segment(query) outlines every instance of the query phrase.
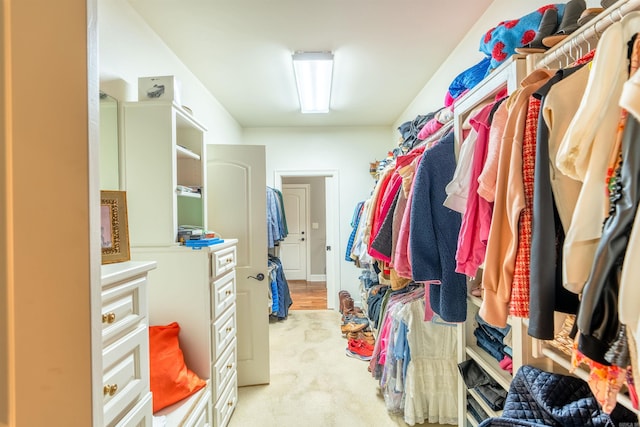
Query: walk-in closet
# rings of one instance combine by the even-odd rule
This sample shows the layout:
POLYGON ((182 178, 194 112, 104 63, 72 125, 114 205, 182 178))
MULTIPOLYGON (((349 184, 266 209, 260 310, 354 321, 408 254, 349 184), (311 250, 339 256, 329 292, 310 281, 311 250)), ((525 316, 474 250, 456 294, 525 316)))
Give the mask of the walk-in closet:
POLYGON ((638 426, 638 270, 639 126, 640 0, 569 0, 565 2, 492 0, 311 2, 106 0, 2 0, 1 20, 0 204, 0 427, 263 427, 550 426, 638 426), (323 105, 307 105, 302 94, 299 62, 311 59, 330 72, 323 105))

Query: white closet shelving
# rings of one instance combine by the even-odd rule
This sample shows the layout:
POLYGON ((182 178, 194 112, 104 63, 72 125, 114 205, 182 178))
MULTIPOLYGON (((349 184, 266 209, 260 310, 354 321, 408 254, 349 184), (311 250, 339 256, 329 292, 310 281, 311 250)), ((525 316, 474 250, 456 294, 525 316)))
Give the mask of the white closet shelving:
MULTIPOLYGON (((488 100, 493 100, 497 93, 504 89, 509 93, 515 90, 525 76, 527 69, 525 55, 513 55, 480 83, 455 103, 454 112, 454 128, 457 144, 462 140, 462 124, 476 107, 488 100)), ((469 295, 467 299, 467 322, 458 325, 458 363, 471 359, 475 361, 482 369, 504 389, 508 391, 513 376, 499 366, 499 362, 484 350, 477 346, 473 332, 477 325, 475 318, 481 303, 481 299, 469 295)), ((508 323, 511 327, 513 356, 513 372, 529 360, 529 352, 530 344, 526 334, 526 328, 522 319, 509 317, 508 323)), ((500 412, 492 410, 485 402, 476 391, 468 389, 461 377, 458 382, 458 419, 461 424, 463 419, 473 426, 478 425, 480 420, 475 420, 472 414, 467 411, 467 399, 474 399, 485 411, 489 417, 499 416, 500 412)))
POLYGON ((205 226, 206 208, 204 185, 206 181, 205 169, 205 128, 190 115, 175 103, 159 101, 123 103, 123 137, 125 172, 125 187, 127 194, 129 216, 130 242, 132 247, 177 245, 178 225, 205 226))
POLYGON ((197 120, 175 103, 162 101, 145 101, 123 103, 124 186, 127 193, 131 258, 137 261, 156 261, 157 268, 150 277, 154 285, 148 289, 149 311, 148 319, 151 325, 165 325, 176 321, 180 326, 179 340, 186 366, 207 382, 206 388, 160 411, 156 415, 166 417, 166 426, 211 426, 222 427, 227 424, 237 402, 236 299, 236 279, 235 272, 237 239, 225 239, 222 243, 195 249, 180 245, 178 241, 178 227, 182 225, 206 229, 206 161, 205 128, 197 120))

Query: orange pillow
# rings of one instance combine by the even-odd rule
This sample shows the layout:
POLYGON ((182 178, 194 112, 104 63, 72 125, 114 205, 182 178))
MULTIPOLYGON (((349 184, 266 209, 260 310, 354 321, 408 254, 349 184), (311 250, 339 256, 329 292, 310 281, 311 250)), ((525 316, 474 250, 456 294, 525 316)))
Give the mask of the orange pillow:
POLYGON ((153 413, 191 395, 205 386, 206 382, 199 377, 185 365, 183 353, 179 346, 178 338, 180 327, 176 321, 165 326, 149 326, 150 381, 150 388, 153 395, 153 413))

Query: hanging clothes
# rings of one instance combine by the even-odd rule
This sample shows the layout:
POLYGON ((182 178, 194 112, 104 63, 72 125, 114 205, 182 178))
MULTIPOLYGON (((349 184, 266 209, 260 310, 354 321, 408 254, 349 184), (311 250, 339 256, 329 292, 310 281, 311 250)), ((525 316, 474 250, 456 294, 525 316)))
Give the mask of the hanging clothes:
POLYGON ((540 339, 550 340, 554 338, 554 312, 576 313, 578 301, 577 296, 566 289, 562 282, 563 258, 562 250, 565 239, 565 231, 570 225, 572 213, 582 184, 558 171, 554 162, 560 141, 580 103, 580 94, 584 93, 589 73, 588 67, 580 66, 558 70, 550 80, 533 94, 541 103, 536 140, 536 152, 535 157, 530 266, 530 320, 528 330, 530 336, 540 339))
POLYGON ((374 377, 379 380, 382 393, 388 410, 393 413, 403 414, 404 421, 410 425, 426 423, 457 424, 457 393, 456 330, 455 325, 445 322, 424 322, 424 285, 411 285, 411 287, 397 291, 389 291, 388 301, 384 309, 381 325, 370 365, 370 369, 374 377))
POLYGON ((278 190, 268 187, 266 188, 266 202, 267 234, 267 240, 268 248, 271 249, 278 245, 278 243, 286 238, 288 233, 282 196, 278 190))
POLYGON ((535 70, 522 81, 520 89, 508 99, 509 116, 503 137, 499 159, 493 215, 487 247, 483 277, 484 296, 480 309, 480 316, 494 326, 505 327, 508 314, 517 244, 517 237, 519 217, 524 205, 522 169, 522 143, 529 96, 550 79, 553 74, 551 70, 535 70))
POLYGON ((280 259, 273 255, 268 255, 268 264, 271 271, 270 276, 271 283, 275 282, 275 286, 273 288, 273 299, 274 303, 272 307, 272 316, 276 317, 280 320, 286 319, 288 316, 289 309, 293 302, 292 301, 287 280, 286 280, 283 267, 280 259))
POLYGON ((436 144, 424 152, 415 174, 413 203, 410 210, 409 237, 412 277, 415 282, 430 283, 429 289, 431 309, 448 322, 464 322, 467 314, 467 293, 465 276, 455 272, 455 255, 461 220, 460 214, 444 206, 443 203, 446 198, 445 186, 452 179, 455 168, 454 137, 453 132, 450 132, 436 144))

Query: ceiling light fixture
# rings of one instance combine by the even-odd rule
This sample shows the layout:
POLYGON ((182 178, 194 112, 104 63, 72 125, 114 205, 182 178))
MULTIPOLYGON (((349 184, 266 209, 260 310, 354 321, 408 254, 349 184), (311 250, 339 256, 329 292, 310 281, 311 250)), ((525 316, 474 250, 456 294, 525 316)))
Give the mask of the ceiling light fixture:
POLYGON ((329 113, 329 108, 332 78, 333 56, 332 52, 307 52, 297 51, 292 55, 294 71, 300 104, 302 113, 329 113))

